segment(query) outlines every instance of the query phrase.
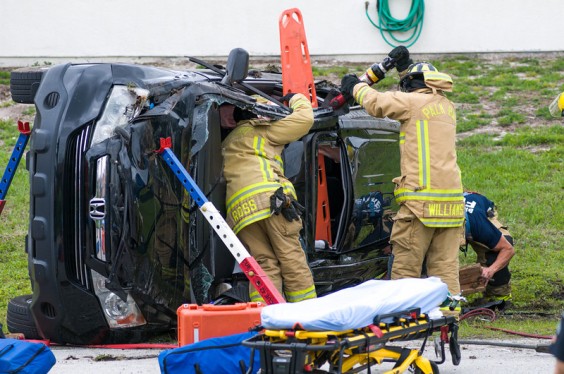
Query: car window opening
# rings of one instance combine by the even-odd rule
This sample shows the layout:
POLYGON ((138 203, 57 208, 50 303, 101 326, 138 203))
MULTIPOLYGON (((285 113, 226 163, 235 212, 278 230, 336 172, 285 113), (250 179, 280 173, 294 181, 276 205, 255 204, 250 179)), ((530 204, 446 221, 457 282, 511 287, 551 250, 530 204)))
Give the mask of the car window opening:
POLYGON ((341 157, 340 148, 333 142, 326 144, 320 144, 318 150, 318 191, 316 233, 316 240, 325 240, 330 247, 336 242, 339 224, 344 202, 344 188, 342 180, 341 167, 341 157))

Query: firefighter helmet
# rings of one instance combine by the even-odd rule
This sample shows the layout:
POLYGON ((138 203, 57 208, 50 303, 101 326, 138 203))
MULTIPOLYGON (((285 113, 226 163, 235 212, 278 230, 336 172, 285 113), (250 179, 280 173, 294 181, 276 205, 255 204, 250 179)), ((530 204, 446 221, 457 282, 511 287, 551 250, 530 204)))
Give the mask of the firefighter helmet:
POLYGON ((560 116, 564 117, 564 92, 558 95, 549 106, 549 110, 552 116, 556 117, 560 117, 560 116))
POLYGON ((452 78, 447 74, 439 72, 431 63, 425 62, 419 62, 409 66, 405 75, 401 79, 399 85, 402 92, 410 92, 417 89, 428 87, 434 90, 452 91, 452 78))

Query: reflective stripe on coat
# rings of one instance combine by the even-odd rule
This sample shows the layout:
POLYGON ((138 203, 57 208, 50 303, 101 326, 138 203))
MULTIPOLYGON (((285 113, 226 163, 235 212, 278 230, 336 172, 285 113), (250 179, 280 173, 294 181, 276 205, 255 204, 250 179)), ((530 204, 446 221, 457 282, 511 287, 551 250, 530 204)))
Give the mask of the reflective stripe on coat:
POLYGON ((308 133, 313 123, 313 113, 312 106, 308 99, 302 94, 295 94, 289 103, 293 113, 282 119, 274 121, 259 119, 240 121, 237 126, 223 141, 224 175, 227 183, 226 200, 227 215, 226 220, 235 233, 251 223, 270 217, 270 198, 274 191, 282 186, 286 194, 297 197, 292 183, 284 176, 284 168, 281 156, 282 151, 285 145, 298 139, 308 133))
POLYGON ((399 144, 401 159, 401 175, 393 180, 396 185, 395 196, 398 203, 406 205, 426 227, 458 227, 464 223, 464 204, 460 170, 457 164, 457 157, 455 148, 456 132, 456 116, 453 103, 440 93, 433 93, 431 89, 425 88, 408 93, 404 92, 379 92, 360 82, 354 88, 354 98, 369 114, 376 117, 387 117, 400 122, 399 144))

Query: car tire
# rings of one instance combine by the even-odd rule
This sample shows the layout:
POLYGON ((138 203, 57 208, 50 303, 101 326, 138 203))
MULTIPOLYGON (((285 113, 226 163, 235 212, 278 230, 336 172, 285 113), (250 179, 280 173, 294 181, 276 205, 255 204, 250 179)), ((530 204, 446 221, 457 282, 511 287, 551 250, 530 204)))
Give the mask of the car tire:
POLYGON ((7 327, 10 333, 22 333, 26 339, 30 339, 34 340, 43 338, 38 333, 35 322, 31 313, 30 305, 31 306, 32 295, 22 295, 12 299, 8 302, 7 313, 7 327))
POLYGON ((12 71, 10 77, 10 88, 12 99, 15 103, 33 104, 35 96, 45 70, 36 69, 32 70, 27 69, 25 70, 20 70, 12 71))

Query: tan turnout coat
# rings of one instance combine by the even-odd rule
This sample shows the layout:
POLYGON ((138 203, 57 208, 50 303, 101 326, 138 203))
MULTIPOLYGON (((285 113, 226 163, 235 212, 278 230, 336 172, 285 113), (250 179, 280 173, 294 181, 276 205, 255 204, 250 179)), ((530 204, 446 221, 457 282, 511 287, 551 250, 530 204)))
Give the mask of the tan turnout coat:
POLYGON ((313 123, 313 112, 311 102, 302 94, 295 94, 288 104, 293 110, 292 114, 280 120, 253 119, 239 122, 236 127, 226 138, 223 143, 224 173, 227 182, 226 201, 227 214, 225 219, 236 233, 250 224, 261 220, 270 217, 270 198, 276 189, 282 186, 286 194, 296 197, 295 191, 293 186, 284 175, 284 167, 281 154, 285 145, 300 138, 308 133, 313 123))
MULTIPOLYGON (((363 106, 371 116, 386 117, 399 121, 401 125, 399 140, 401 159, 401 175, 393 180, 396 185, 395 193, 396 201, 408 207, 426 227, 457 227, 463 225, 464 207, 460 171, 455 150, 456 116, 453 103, 435 88, 422 88, 410 93, 400 92, 379 92, 360 82, 354 88, 354 96, 357 102, 363 106)), ((442 89, 440 81, 437 88, 442 89)))

